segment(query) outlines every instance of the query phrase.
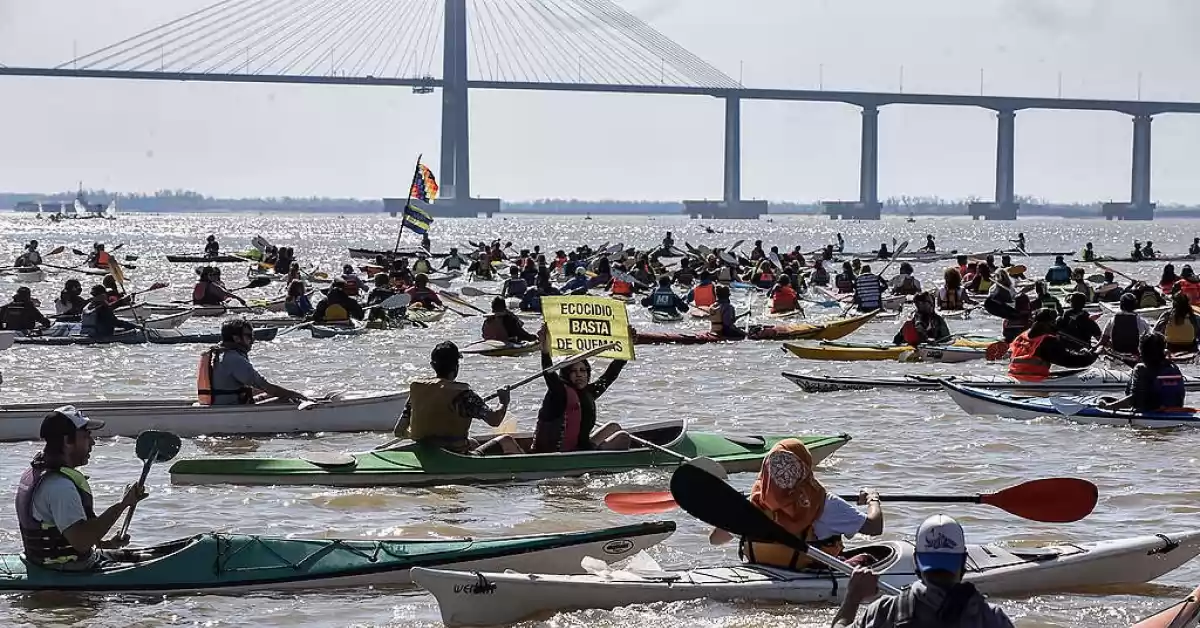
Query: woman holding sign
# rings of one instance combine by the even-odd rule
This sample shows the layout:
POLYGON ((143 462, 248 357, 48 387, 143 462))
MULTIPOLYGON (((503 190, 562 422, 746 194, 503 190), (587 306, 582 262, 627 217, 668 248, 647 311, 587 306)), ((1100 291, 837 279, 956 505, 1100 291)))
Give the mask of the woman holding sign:
MULTIPOLYGON (((629 449, 630 439, 617 423, 609 422, 593 433, 596 422, 596 401, 616 379, 627 362, 623 360, 613 360, 603 374, 594 381, 590 381, 591 373, 590 363, 585 360, 566 366, 556 374, 548 370, 545 375, 548 390, 539 411, 532 453, 563 452, 598 449, 607 450, 629 449)), ((542 344, 542 367, 547 370, 553 366, 548 329, 544 325, 537 335, 542 344)))

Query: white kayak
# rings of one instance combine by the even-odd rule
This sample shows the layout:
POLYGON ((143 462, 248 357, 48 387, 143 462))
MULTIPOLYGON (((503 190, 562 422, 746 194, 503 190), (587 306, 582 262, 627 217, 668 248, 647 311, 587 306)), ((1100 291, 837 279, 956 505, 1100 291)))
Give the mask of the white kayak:
POLYGON ((273 403, 252 405, 198 406, 193 399, 144 399, 79 401, 63 400, 50 403, 0 404, 0 441, 38 440, 41 421, 48 411, 65 404, 71 404, 107 424, 95 435, 136 437, 143 430, 166 430, 185 438, 211 434, 271 434, 313 432, 359 432, 392 430, 407 401, 407 393, 360 397, 339 396, 302 409, 292 403, 273 403))
POLYGON ((19 268, 14 270, 13 275, 14 281, 18 283, 36 283, 44 281, 47 275, 44 269, 36 268, 19 268))
MULTIPOLYGON (((540 617, 554 612, 583 609, 610 609, 628 605, 706 598, 725 601, 820 603, 836 602, 846 590, 846 576, 826 571, 796 572, 770 567, 740 565, 643 574, 624 572, 564 576, 540 574, 475 572, 412 568, 412 580, 436 596, 445 626, 470 626, 508 624, 536 615, 540 617)), ((988 596, 1025 596, 1100 586, 1142 584, 1170 572, 1200 554, 1200 529, 1176 534, 1153 535, 1085 544, 1067 544, 1029 549, 994 545, 970 546, 966 579, 988 596)), ((906 587, 916 581, 912 542, 898 541, 874 544, 847 551, 847 555, 867 552, 877 559, 872 568, 881 574, 884 581, 897 587, 906 587)))
POLYGON ((140 319, 121 317, 126 320, 130 320, 141 325, 146 328, 159 330, 174 329, 178 328, 193 316, 191 311, 184 311, 174 314, 169 314, 148 318, 142 318, 140 319))
MULTIPOLYGON (((1098 368, 1083 368, 1055 372, 1048 378, 1039 382, 1023 382, 1008 376, 921 375, 917 374, 879 377, 841 377, 828 375, 782 372, 784 377, 809 393, 882 388, 917 390, 940 390, 942 380, 965 386, 992 390, 1015 391, 1030 393, 1065 392, 1123 391, 1129 380, 1129 371, 1098 368)), ((1188 379, 1186 385, 1189 390, 1200 390, 1200 380, 1188 379)))
MULTIPOLYGON (((1171 305, 1165 305, 1160 307, 1140 308, 1133 311, 1149 321, 1157 321, 1159 317, 1171 309, 1171 305)), ((1121 311, 1119 303, 1105 302, 1099 302, 1100 311, 1104 314, 1112 315, 1121 311)))
POLYGON ((967 413, 978 416, 995 416, 1023 420, 1031 420, 1046 417, 1061 417, 1080 423, 1150 428, 1200 427, 1200 413, 1192 408, 1146 412, 1123 410, 1110 410, 1099 407, 1100 396, 1069 396, 1027 397, 1001 392, 968 387, 948 382, 941 382, 943 387, 954 401, 967 413))
POLYGON ((658 310, 650 310, 652 320, 657 323, 664 323, 677 322, 683 320, 683 315, 677 312, 671 313, 658 310))

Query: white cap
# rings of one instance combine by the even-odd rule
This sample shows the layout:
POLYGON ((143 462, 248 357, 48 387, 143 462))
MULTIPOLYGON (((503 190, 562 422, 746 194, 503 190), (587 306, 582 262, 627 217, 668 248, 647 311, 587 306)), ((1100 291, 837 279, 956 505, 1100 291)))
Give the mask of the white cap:
POLYGON ((919 528, 915 543, 915 560, 919 572, 937 571, 959 572, 963 567, 967 551, 963 529, 959 523, 949 516, 939 514, 927 518, 919 528))

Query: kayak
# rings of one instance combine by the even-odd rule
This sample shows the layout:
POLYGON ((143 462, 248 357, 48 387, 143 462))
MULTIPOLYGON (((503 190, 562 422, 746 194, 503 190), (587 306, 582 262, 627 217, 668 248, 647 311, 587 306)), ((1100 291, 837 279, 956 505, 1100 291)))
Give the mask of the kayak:
MULTIPOLYGON (((359 397, 336 396, 301 410, 295 403, 270 403, 245 405, 199 406, 194 398, 85 400, 68 402, 96 419, 106 421, 105 426, 94 433, 99 437, 121 436, 135 437, 144 430, 165 430, 186 438, 212 434, 281 434, 286 433, 391 431, 407 400, 407 392, 383 395, 359 397)), ((0 441, 38 440, 41 420, 50 411, 66 402, 0 405, 0 441)))
MULTIPOLYGON (((1090 262, 1100 262, 1102 263, 1113 262, 1136 263, 1147 262, 1145 263, 1187 261, 1196 260, 1198 256, 1183 254, 1181 255, 1159 255, 1150 259, 1145 259, 1135 260, 1131 257, 1097 256, 1090 262)), ((1090 261, 1077 258, 1071 260, 1077 263, 1088 263, 1090 261)))
MULTIPOLYGON (((777 603, 834 603, 846 592, 848 576, 825 569, 798 572, 763 566, 737 565, 681 571, 612 571, 600 574, 568 575, 466 571, 413 568, 412 580, 435 595, 445 626, 465 626, 509 624, 531 616, 578 609, 610 609, 632 604, 645 604, 700 599, 777 603)), ((1200 530, 1081 544, 1068 544, 1031 548, 969 545, 965 581, 974 584, 981 593, 991 596, 1027 596, 1101 586, 1141 584, 1169 573, 1200 554, 1200 530)), ((846 556, 868 554, 877 560, 871 568, 885 582, 901 588, 915 583, 914 547, 910 541, 889 541, 846 550, 846 556)))
POLYGON ((173 263, 228 263, 243 262, 248 260, 241 257, 233 255, 221 255, 213 256, 185 254, 180 254, 176 255, 166 255, 167 261, 173 263))
POLYGON ((151 303, 143 304, 146 311, 151 314, 157 315, 174 314, 189 310, 193 316, 204 317, 216 317, 234 314, 238 315, 243 314, 267 312, 284 312, 286 308, 286 297, 280 297, 269 300, 247 300, 248 306, 234 305, 200 305, 178 304, 161 304, 151 303))
POLYGON ((175 329, 191 318, 192 314, 189 310, 175 314, 170 314, 156 317, 144 318, 139 321, 136 319, 131 319, 149 329, 163 330, 168 329, 175 329))
MULTIPOLYGON (((1040 382, 1022 382, 1007 376, 984 376, 970 377, 951 375, 915 375, 873 377, 839 377, 827 375, 810 375, 787 372, 782 373, 783 377, 798 385, 803 390, 810 393, 849 390, 864 390, 878 388, 916 390, 940 390, 942 379, 966 387, 1031 393, 1062 392, 1124 391, 1129 379, 1129 372, 1109 369, 1085 368, 1060 371, 1051 374, 1049 378, 1040 382)), ((1186 385, 1189 390, 1200 390, 1200 380, 1188 380, 1186 385)))
MULTIPOLYGON (((183 460, 175 463, 170 470, 172 482, 178 484, 303 485, 341 486, 422 486, 527 481, 602 473, 615 473, 644 468, 674 468, 680 464, 680 458, 635 443, 629 450, 533 454, 462 455, 405 441, 391 448, 342 456, 315 455, 293 459, 233 458, 210 458, 183 460)), ((720 463, 729 472, 758 472, 762 459, 774 444, 787 436, 738 436, 688 431, 682 419, 646 425, 628 431, 686 457, 706 456, 720 463)), ((802 437, 816 461, 822 460, 847 443, 851 437, 844 435, 802 437)), ((532 445, 533 433, 513 435, 526 451, 532 445)))
POLYGON ((405 317, 411 321, 425 323, 431 323, 439 321, 445 316, 446 312, 445 308, 427 308, 411 306, 406 309, 405 317))
MULTIPOLYGON (((125 331, 103 338, 95 338, 79 335, 55 336, 21 336, 16 338, 15 344, 47 346, 127 344, 216 344, 221 342, 221 333, 185 333, 175 329, 151 329, 144 332, 139 330, 125 331)), ((258 341, 272 341, 279 332, 276 328, 254 329, 254 338, 258 341)))
POLYGON ((997 416, 1016 419, 1029 420, 1053 416, 1060 416, 1079 423, 1152 428, 1171 428, 1200 425, 1200 417, 1195 409, 1185 408, 1174 411, 1140 412, 1125 410, 1108 410, 1097 407, 1102 397, 1087 396, 1025 397, 967 387, 948 382, 941 382, 943 387, 954 401, 968 414, 980 416, 997 416))
POLYGON ((13 278, 16 283, 36 283, 44 281, 47 275, 44 269, 38 268, 33 268, 29 269, 23 268, 16 268, 13 273, 13 278))
POLYGON ((1182 600, 1168 608, 1152 616, 1133 625, 1132 628, 1195 628, 1200 625, 1200 586, 1182 600))
MULTIPOLYGON (((1158 306, 1160 307, 1142 308, 1134 310, 1134 312, 1151 321, 1157 321, 1159 317, 1171 309, 1171 305, 1158 306)), ((1121 311, 1118 303, 1102 302, 1098 304, 1103 314, 1115 314, 1121 311)))
POLYGON ((335 325, 318 325, 314 324, 309 327, 312 338, 323 339, 345 336, 356 336, 368 333, 369 328, 350 325, 345 326, 335 325))
POLYGON ((660 323, 666 323, 677 322, 683 320, 683 315, 677 312, 671 313, 659 310, 652 310, 650 311, 653 322, 660 323))
POLYGON ((232 593, 267 590, 354 588, 411 585, 410 570, 415 567, 445 567, 470 570, 534 569, 556 573, 577 573, 585 556, 612 562, 632 556, 672 535, 674 522, 653 522, 591 531, 491 538, 409 539, 299 539, 223 533, 205 533, 155 546, 129 550, 138 560, 115 568, 92 572, 71 573, 30 567, 19 554, 0 554, 0 591, 64 591, 154 593, 232 593))
POLYGON ((784 343, 783 350, 803 359, 829 361, 882 361, 893 360, 951 363, 958 363, 986 358, 986 349, 971 347, 961 347, 950 345, 922 345, 914 348, 908 345, 895 346, 886 348, 846 347, 823 344, 802 344, 784 343))
POLYGON ((404 248, 400 249, 394 253, 390 250, 377 250, 354 248, 349 248, 348 253, 351 258, 373 260, 380 256, 387 258, 394 257, 415 257, 420 253, 428 254, 432 258, 441 258, 448 257, 450 253, 431 253, 422 248, 412 249, 404 248))
MULTIPOLYGON (((794 340, 805 339, 834 340, 853 333, 878 315, 878 311, 849 318, 836 319, 823 323, 764 326, 751 326, 747 331, 747 340, 794 340)), ((710 333, 639 332, 634 337, 634 345, 657 344, 700 344, 736 340, 710 333)))
POLYGON ((540 343, 536 341, 521 343, 506 343, 498 341, 479 341, 463 347, 459 353, 466 355, 480 355, 490 357, 515 357, 537 353, 540 349, 540 343))

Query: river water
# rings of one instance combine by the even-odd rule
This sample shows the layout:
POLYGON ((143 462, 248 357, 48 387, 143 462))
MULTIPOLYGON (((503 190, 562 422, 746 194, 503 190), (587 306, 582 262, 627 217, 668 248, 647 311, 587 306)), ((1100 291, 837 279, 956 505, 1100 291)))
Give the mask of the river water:
MULTIPOLYGON (((734 344, 638 347, 638 356, 600 403, 601 418, 629 425, 667 418, 688 418, 695 429, 764 434, 850 433, 855 439, 819 469, 823 483, 841 493, 869 485, 883 493, 979 493, 1041 477, 1072 476, 1090 479, 1100 487, 1100 502, 1090 518, 1068 525, 1030 523, 991 508, 885 504, 888 538, 911 537, 922 518, 940 511, 958 517, 972 542, 1088 541, 1183 530, 1200 526, 1196 432, 1152 433, 1047 420, 1028 422, 968 417, 941 392, 852 392, 805 394, 778 374, 783 370, 863 375, 917 372, 1002 373, 1002 367, 983 363, 943 366, 799 361, 781 351, 779 342, 749 342, 734 344)), ((667 473, 643 472, 578 480, 481 487, 337 490, 318 488, 171 487, 164 464, 150 473, 150 498, 138 509, 131 531, 136 542, 158 542, 210 530, 288 536, 351 537, 472 535, 489 536, 595 528, 635 521, 605 510, 602 495, 618 485, 665 489, 667 473)), ((953 218, 840 223, 814 217, 773 217, 771 221, 689 221, 673 217, 532 217, 436 220, 434 249, 494 237, 551 250, 585 242, 649 246, 672 229, 678 242, 723 246, 739 239, 812 251, 841 230, 851 251, 869 250, 896 237, 918 247, 931 232, 942 249, 991 250, 1023 230, 1032 251, 1075 250, 1090 240, 1101 254, 1127 255, 1133 239, 1151 239, 1163 253, 1184 252, 1198 223, 1183 221, 1140 223, 1039 219, 992 223, 953 218), (705 234, 702 223, 723 233, 705 234)), ((188 298, 195 275, 190 264, 165 264, 163 253, 197 251, 208 233, 217 234, 225 250, 241 250, 256 233, 297 250, 299 260, 333 271, 348 260, 345 247, 391 248, 398 221, 379 216, 257 215, 122 215, 119 220, 48 223, 30 215, 0 214, 0 259, 13 259, 28 238, 40 239, 42 252, 61 244, 82 249, 99 240, 140 257, 130 279, 136 288, 163 279, 173 284, 153 299, 188 298)), ((0 596, 0 626, 440 626, 435 600, 418 590, 354 591, 157 598, 99 595, 91 597, 0 596)), ((94 398, 193 396, 197 346, 116 346, 100 348, 25 348, 0 352, 0 402, 64 402, 94 398)), ((256 345, 252 358, 268 377, 284 385, 316 392, 341 389, 389 392, 426 372, 429 348, 445 338, 462 344, 478 338, 480 319, 450 316, 427 330, 390 331, 333 340, 315 340, 301 332, 256 345)), ((1021 626, 1127 626, 1200 583, 1200 564, 1192 563, 1149 586, 1126 588, 1112 594, 1046 595, 1000 602, 1021 626)), ((765 606, 695 602, 562 614, 536 626, 826 627, 831 607, 765 606)), ((300 439, 209 438, 185 442, 181 457, 216 455, 294 455, 303 450, 358 450, 378 444, 386 435, 362 434, 300 439)), ((679 532, 649 553, 665 567, 710 566, 737 560, 733 547, 709 547, 706 526, 676 512, 679 532)), ((129 438, 100 441, 88 467, 99 506, 110 504, 141 469, 129 438)), ((467 358, 460 379, 485 392, 539 370, 536 356, 512 359, 467 358)), ((34 443, 0 444, 0 487, 12 487, 39 445, 34 443)), ((543 392, 538 382, 514 393, 514 412, 529 429, 543 392)), ((999 334, 998 320, 981 315, 970 321, 949 321, 952 331, 999 334)), ((15 514, 8 507, 0 531, 0 551, 19 552, 15 514)), ((853 339, 889 340, 898 323, 871 323, 853 339)), ((33 287, 47 310, 67 274, 33 287)), ((940 276, 943 264, 917 265, 918 278, 928 283, 940 276)), ((1139 276, 1156 279, 1160 266, 1117 266, 1139 276)), ((240 265, 226 265, 226 284, 239 286, 240 265)), ((644 313, 630 308, 633 325, 655 329, 644 313)), ((745 490, 754 477, 743 473, 732 481, 745 490)), ((1052 260, 1031 258, 1033 276, 1052 260)), ((199 330, 217 323, 200 319, 184 327, 199 330)), ((72 266, 77 260, 68 250, 56 262, 72 266)), ((15 288, 0 277, 0 294, 7 297, 15 288)), ((278 288, 268 286, 252 296, 273 296, 278 288)), ((809 317, 831 317, 814 307, 809 317)), ((701 327, 690 320, 673 329, 701 327)))

